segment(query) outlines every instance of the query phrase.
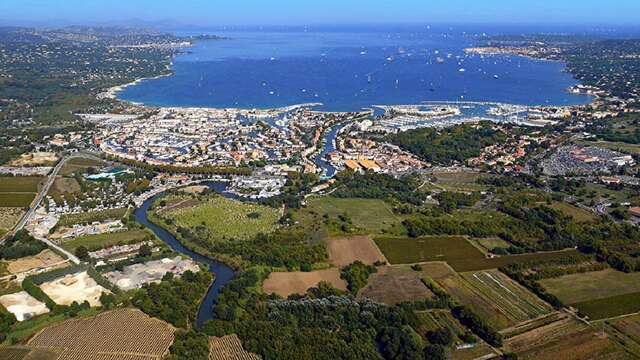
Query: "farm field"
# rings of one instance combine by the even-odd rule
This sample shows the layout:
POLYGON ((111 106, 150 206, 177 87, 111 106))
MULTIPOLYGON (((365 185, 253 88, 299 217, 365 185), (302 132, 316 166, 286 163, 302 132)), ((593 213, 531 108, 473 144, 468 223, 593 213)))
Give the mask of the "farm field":
MULTIPOLYGON (((47 249, 36 255, 25 257, 10 261, 7 264, 7 271, 13 274, 17 274, 35 269, 46 267, 63 262, 65 259, 51 250, 47 249)), ((65 264, 61 264, 60 267, 65 266, 65 264)))
POLYGON ((519 359, 529 359, 552 360, 558 359, 569 360, 596 359, 624 359, 629 358, 628 354, 616 343, 600 332, 586 324, 578 321, 570 316, 566 316, 556 321, 510 338, 505 341, 505 350, 516 353, 519 359))
POLYGON ((550 207, 572 217, 575 221, 580 222, 587 222, 596 219, 595 215, 588 211, 564 202, 554 202, 550 207))
POLYGON ((36 195, 36 193, 24 192, 17 193, 4 192, 0 192, 0 207, 9 207, 24 208, 29 207, 36 195))
POLYGON ((578 143, 584 144, 588 146, 595 146, 608 149, 625 153, 634 154, 640 154, 640 145, 636 144, 632 144, 621 142, 612 142, 600 140, 596 142, 592 141, 581 141, 578 143))
POLYGON ((174 330, 171 326, 160 320, 152 318, 138 310, 130 309, 119 309, 88 318, 70 320, 46 328, 34 336, 27 345, 32 348, 42 349, 57 348, 64 349, 62 356, 68 358, 87 359, 91 358, 106 359, 161 359, 172 343, 174 330))
POLYGON ((72 194, 79 193, 81 190, 80 185, 75 178, 71 178, 57 177, 52 186, 48 194, 52 196, 56 195, 59 196, 66 193, 70 193, 72 194))
POLYGON ((346 213, 352 220, 354 225, 368 233, 379 233, 381 231, 401 222, 401 219, 394 214, 388 204, 382 200, 374 199, 360 199, 352 198, 346 199, 327 196, 325 197, 310 199, 308 204, 307 211, 313 211, 321 215, 327 214, 333 218, 346 213))
POLYGON ((378 268, 378 272, 370 275, 367 285, 358 293, 358 298, 368 298, 380 303, 392 305, 407 301, 411 302, 422 300, 433 297, 433 293, 424 285, 421 279, 421 273, 413 270, 408 266, 386 266, 378 268))
POLYGON ((81 303, 88 301, 91 306, 100 306, 101 304, 99 299, 103 292, 109 292, 104 288, 97 284, 95 280, 89 276, 87 271, 69 275, 41 284, 40 287, 56 304, 63 305, 69 305, 75 301, 81 303))
POLYGON ((68 214, 61 216, 57 226, 71 226, 75 224, 89 224, 96 221, 101 222, 108 220, 116 220, 120 219, 125 216, 127 212, 127 208, 120 208, 116 209, 112 209, 99 211, 95 211, 76 214, 68 214))
POLYGON ((23 209, 11 207, 0 207, 0 236, 12 229, 15 225, 20 219, 24 213, 23 209))
POLYGON ((131 230, 119 232, 84 236, 68 240, 62 243, 61 246, 65 249, 72 252, 77 248, 84 245, 89 251, 93 251, 119 244, 120 243, 133 243, 145 241, 153 238, 153 236, 145 231, 136 229, 137 230, 131 230))
POLYGON ((594 325, 594 327, 601 329, 603 327, 608 335, 613 339, 615 339, 618 343, 623 345, 626 350, 634 355, 638 358, 640 358, 640 315, 636 314, 636 315, 625 316, 612 319, 594 325))
POLYGON ((219 337, 209 337, 209 347, 210 349, 209 360, 259 360, 262 358, 255 354, 245 351, 243 348, 240 340, 236 334, 219 337))
POLYGON ((57 360, 61 354, 61 350, 55 349, 57 350, 33 349, 22 346, 13 346, 11 347, 0 347, 0 359, 7 360, 57 360))
POLYGON ((451 263, 460 260, 464 260, 485 259, 484 255, 463 237, 457 236, 430 236, 418 238, 380 237, 374 239, 378 246, 392 264, 407 264, 418 263, 428 261, 444 261, 451 263))
POLYGON ((263 291, 267 294, 274 293, 283 297, 286 297, 292 294, 304 294, 309 288, 314 287, 321 281, 327 281, 337 288, 343 290, 347 290, 346 282, 340 278, 340 272, 335 268, 320 270, 309 272, 272 272, 263 284, 263 291))
POLYGON ((635 315, 613 319, 608 321, 610 325, 626 335, 634 341, 640 344, 640 313, 635 315))
POLYGON ((58 161, 58 157, 55 153, 49 152, 34 152, 32 153, 22 154, 20 157, 12 161, 9 165, 19 167, 52 166, 58 161))
POLYGON ((441 172, 431 174, 436 180, 435 187, 454 192, 472 192, 485 190, 488 186, 477 183, 477 180, 483 177, 484 175, 480 173, 470 172, 441 172))
POLYGON ((214 196, 205 201, 200 205, 163 212, 161 216, 171 218, 177 226, 189 228, 204 227, 212 239, 239 239, 244 240, 249 239, 260 233, 270 233, 276 230, 278 221, 280 217, 280 210, 261 205, 232 200, 219 196, 214 196))
POLYGON ((358 260, 366 264, 371 265, 378 261, 385 262, 386 260, 376 245, 370 237, 366 236, 353 236, 351 237, 339 237, 329 238, 327 241, 327 249, 331 263, 339 267, 344 267, 358 260))
MULTIPOLYGON (((450 311, 446 310, 434 310, 430 311, 425 311, 417 312, 416 314, 420 323, 418 330, 421 334, 441 328, 448 328, 454 336, 454 341, 458 344, 463 342, 458 338, 460 336, 468 331, 453 317, 450 311)), ((477 359, 491 354, 495 354, 491 348, 485 343, 478 339, 478 344, 477 342, 473 348, 454 350, 452 353, 452 359, 459 360, 468 360, 477 359)))
POLYGON ((545 289, 559 298, 566 304, 572 304, 636 292, 640 292, 640 273, 625 273, 610 269, 579 274, 566 275, 561 277, 542 280, 540 283, 545 289))
POLYGON ((490 238, 473 238, 469 240, 478 247, 482 252, 486 254, 490 252, 496 248, 507 248, 511 245, 504 240, 497 237, 490 238))
POLYGON ((550 313, 552 310, 551 306, 541 300, 527 289, 510 279, 509 277, 497 270, 491 270, 473 273, 465 273, 461 275, 471 286, 474 291, 480 296, 490 299, 496 307, 510 319, 517 323, 529 320, 550 313))
POLYGON ((551 308, 525 289, 498 271, 486 271, 474 273, 467 273, 460 275, 451 270, 447 272, 445 267, 435 268, 436 276, 431 276, 435 273, 433 269, 423 267, 423 274, 432 278, 450 294, 461 303, 470 307, 492 327, 496 330, 502 330, 516 325, 522 322, 552 312, 551 308))
POLYGON ((603 298, 575 303, 570 305, 576 308, 582 313, 589 316, 590 320, 595 320, 602 319, 640 312, 640 292, 636 292, 627 294, 626 294, 603 298))
POLYGON ((73 158, 65 163, 65 164, 60 171, 60 176, 71 176, 74 172, 78 171, 85 172, 88 168, 92 167, 97 168, 105 165, 105 163, 101 161, 94 160, 82 158, 73 158))
POLYGON ((458 272, 466 272, 500 268, 518 262, 559 259, 575 255, 578 250, 568 250, 562 251, 503 256, 488 258, 464 237, 456 236, 432 236, 419 238, 393 237, 381 237, 375 238, 375 242, 391 264, 408 264, 435 261, 445 261, 458 272))
POLYGON ((0 193, 36 193, 38 190, 38 188, 43 179, 42 177, 0 177, 0 193))

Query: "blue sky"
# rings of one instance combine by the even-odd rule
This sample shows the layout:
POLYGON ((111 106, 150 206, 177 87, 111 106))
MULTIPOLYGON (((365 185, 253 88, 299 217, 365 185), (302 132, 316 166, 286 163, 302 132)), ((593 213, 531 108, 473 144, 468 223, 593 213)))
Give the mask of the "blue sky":
POLYGON ((168 20, 185 24, 206 25, 274 25, 279 24, 292 25, 342 23, 414 22, 451 23, 540 23, 563 24, 631 25, 640 24, 640 0, 0 0, 0 21, 13 23, 26 22, 63 22, 85 24, 96 22, 125 22, 130 19, 149 21, 168 20))

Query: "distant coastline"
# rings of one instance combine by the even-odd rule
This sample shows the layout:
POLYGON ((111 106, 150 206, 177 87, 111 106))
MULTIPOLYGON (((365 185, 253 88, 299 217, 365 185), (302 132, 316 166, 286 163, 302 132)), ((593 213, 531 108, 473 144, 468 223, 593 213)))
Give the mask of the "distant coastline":
MULTIPOLYGON (((342 112, 357 111, 378 104, 416 104, 428 101, 471 101, 533 106, 573 106, 588 105, 595 101, 593 97, 571 90, 581 83, 575 78, 554 73, 560 65, 538 65, 538 61, 555 60, 530 57, 516 68, 514 60, 484 60, 469 53, 482 46, 472 47, 462 39, 431 44, 425 39, 413 49, 365 43, 354 49, 344 67, 337 65, 343 58, 325 58, 326 54, 318 51, 318 63, 314 63, 315 57, 308 47, 325 45, 305 43, 304 34, 259 34, 239 36, 211 36, 212 40, 233 38, 238 41, 217 45, 214 41, 198 47, 189 53, 189 62, 177 68, 172 62, 167 74, 141 79, 108 89, 106 97, 126 102, 154 107, 205 108, 216 109, 276 109, 304 103, 323 103, 321 111, 342 112), (275 39, 287 46, 284 55, 267 44, 275 39), (156 80, 170 76, 175 78, 162 81, 157 88, 145 80, 156 80), (325 71, 325 64, 330 62, 332 67, 325 71), (353 71, 352 77, 343 75, 353 71), (303 52, 297 53, 298 45, 303 52)), ((330 51, 340 51, 349 47, 344 46, 330 51)), ((346 38, 348 43, 361 40, 346 38)), ((524 54, 508 54, 520 57, 524 54)))

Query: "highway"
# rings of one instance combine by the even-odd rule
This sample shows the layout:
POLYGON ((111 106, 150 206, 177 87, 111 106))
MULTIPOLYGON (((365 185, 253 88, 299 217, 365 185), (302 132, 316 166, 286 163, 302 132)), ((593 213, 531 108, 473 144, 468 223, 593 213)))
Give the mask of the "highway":
MULTIPOLYGON (((28 211, 23 216, 11 232, 10 231, 0 243, 4 243, 5 240, 15 235, 18 231, 22 230, 35 213, 53 184, 58 174, 67 161, 76 158, 83 158, 93 160, 102 160, 99 158, 89 154, 75 153, 70 155, 63 157, 49 174, 46 181, 35 198, 32 202, 28 211)), ((80 260, 74 255, 45 238, 38 238, 49 246, 66 255, 74 263, 79 264, 80 260)))

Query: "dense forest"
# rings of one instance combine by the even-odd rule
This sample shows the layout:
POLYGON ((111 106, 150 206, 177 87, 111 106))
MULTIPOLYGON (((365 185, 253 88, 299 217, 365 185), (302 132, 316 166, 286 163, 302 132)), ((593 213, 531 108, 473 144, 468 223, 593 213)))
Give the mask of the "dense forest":
POLYGON ((149 315, 160 318, 179 328, 188 328, 195 320, 200 302, 212 282, 212 275, 207 271, 201 271, 194 273, 190 271, 186 271, 180 278, 174 278, 172 273, 167 273, 161 282, 147 284, 134 294, 131 303, 149 315))
POLYGON ((332 196, 342 198, 359 198, 382 199, 395 199, 401 202, 419 205, 426 199, 428 194, 416 191, 420 184, 419 178, 412 176, 408 176, 400 178, 396 178, 390 175, 386 174, 367 173, 362 175, 358 175, 349 171, 345 171, 338 174, 336 177, 338 189, 332 193, 332 196))
POLYGON ((22 257, 35 255, 47 248, 46 244, 34 238, 25 230, 22 230, 17 232, 14 236, 8 239, 2 244, 0 246, 0 259, 4 259, 8 260, 21 258, 22 257))
POLYGON ((494 144, 503 142, 508 138, 505 133, 495 130, 493 123, 484 121, 477 124, 465 124, 443 129, 439 129, 430 127, 415 129, 387 136, 386 140, 420 157, 428 162, 445 165, 450 165, 455 162, 461 163, 470 158, 479 156, 481 149, 494 144))

